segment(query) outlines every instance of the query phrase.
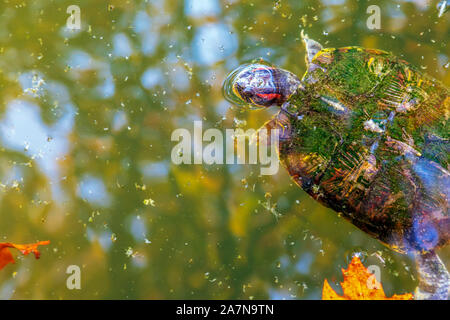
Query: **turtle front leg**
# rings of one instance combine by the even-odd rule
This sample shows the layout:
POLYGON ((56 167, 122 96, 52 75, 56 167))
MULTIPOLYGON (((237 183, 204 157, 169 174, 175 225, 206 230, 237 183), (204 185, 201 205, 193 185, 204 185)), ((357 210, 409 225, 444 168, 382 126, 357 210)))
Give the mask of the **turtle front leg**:
POLYGON ((437 254, 433 251, 429 251, 425 253, 418 252, 415 255, 416 264, 419 276, 419 285, 416 290, 415 295, 415 300, 445 300, 449 299, 450 281, 450 275, 445 266, 437 254))

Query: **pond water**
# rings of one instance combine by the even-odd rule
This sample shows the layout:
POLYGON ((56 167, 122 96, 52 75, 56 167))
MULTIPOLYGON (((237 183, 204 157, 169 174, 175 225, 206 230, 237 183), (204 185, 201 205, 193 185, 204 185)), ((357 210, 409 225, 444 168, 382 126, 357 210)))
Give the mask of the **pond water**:
MULTIPOLYGON (((449 86, 449 13, 442 13, 437 1, 281 0, 277 1, 219 0, 77 1, 80 11, 80 29, 68 29, 74 24, 66 10, 74 2, 46 0, 22 1, 11 0, 0 3, 0 241, 20 243, 48 240, 52 243, 43 248, 40 260, 18 257, 16 264, 8 266, 0 272, 0 299, 71 299, 320 299, 325 277, 334 285, 342 281, 341 268, 346 267, 354 253, 360 254, 365 264, 379 266, 386 294, 411 292, 418 283, 412 258, 393 252, 311 199, 293 183, 282 167, 275 175, 260 175, 260 165, 174 164, 171 155, 175 142, 170 140, 175 129, 194 130, 194 121, 201 121, 204 129, 258 128, 277 110, 243 111, 226 102, 222 93, 222 84, 228 72, 240 64, 259 57, 301 76, 306 69, 300 33, 303 29, 310 37, 329 47, 356 45, 391 51, 449 86), (70 290, 66 287, 67 269, 71 264, 81 268, 81 290, 70 290), (374 3, 380 7, 380 29, 369 29, 367 8, 374 3)), ((439 252, 445 262, 449 262, 450 251, 446 247, 439 252)))

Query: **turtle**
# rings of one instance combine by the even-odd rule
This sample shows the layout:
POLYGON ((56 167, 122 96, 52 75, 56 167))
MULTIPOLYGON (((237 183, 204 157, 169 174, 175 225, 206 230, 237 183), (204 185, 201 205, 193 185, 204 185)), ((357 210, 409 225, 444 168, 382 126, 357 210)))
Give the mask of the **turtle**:
POLYGON ((450 147, 449 108, 450 104, 449 89, 443 84, 402 59, 387 51, 351 46, 339 48, 325 48, 318 42, 302 34, 302 40, 306 49, 306 73, 300 78, 293 73, 261 60, 243 64, 229 74, 223 85, 224 97, 234 104, 258 109, 276 106, 280 109, 262 128, 269 130, 278 129, 278 153, 280 161, 295 183, 321 204, 333 210, 357 227, 397 252, 414 256, 419 277, 419 282, 414 299, 449 299, 450 275, 435 250, 450 243, 450 218, 449 211, 450 189, 449 157, 450 147))

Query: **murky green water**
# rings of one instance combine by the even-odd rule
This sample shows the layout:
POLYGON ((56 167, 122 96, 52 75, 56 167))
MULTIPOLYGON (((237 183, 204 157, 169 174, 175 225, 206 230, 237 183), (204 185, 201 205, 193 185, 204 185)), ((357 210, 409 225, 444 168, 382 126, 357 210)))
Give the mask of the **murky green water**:
MULTIPOLYGON (((437 1, 357 1, 353 0, 275 1, 202 0, 98 1, 5 0, 0 2, 0 241, 23 243, 50 239, 51 245, 43 248, 40 261, 26 257, 0 271, 0 298, 26 299, 113 298, 127 299, 254 298, 319 299, 324 278, 337 282, 342 280, 340 268, 345 267, 354 252, 363 252, 366 265, 380 266, 382 284, 388 294, 410 292, 416 285, 414 265, 411 258, 394 253, 315 202, 291 182, 286 172, 280 169, 277 175, 261 176, 259 165, 174 165, 171 160, 171 133, 178 128, 193 130, 193 121, 202 120, 204 128, 257 128, 270 117, 272 111, 242 112, 225 102, 220 88, 227 73, 241 63, 260 57, 299 75, 305 73, 304 52, 300 39, 301 29, 324 45, 334 47, 358 45, 391 51, 449 85, 448 61, 450 54, 448 12, 438 19, 437 1), (80 6, 81 31, 66 29, 67 7, 73 4, 80 6), (81 269, 81 290, 69 290, 66 286, 68 265, 78 265, 81 269), (372 3, 381 7, 381 29, 368 30, 366 9, 372 3)), ((446 262, 450 256, 448 248, 440 252, 446 262)))

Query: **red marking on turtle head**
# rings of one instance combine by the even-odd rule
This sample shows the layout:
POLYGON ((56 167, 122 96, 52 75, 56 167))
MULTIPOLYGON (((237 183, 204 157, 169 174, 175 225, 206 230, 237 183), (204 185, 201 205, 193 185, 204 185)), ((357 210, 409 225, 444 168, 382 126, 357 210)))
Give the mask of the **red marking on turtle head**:
POLYGON ((280 94, 274 93, 266 93, 268 94, 257 93, 256 95, 266 100, 267 101, 269 101, 280 98, 281 96, 280 94))

